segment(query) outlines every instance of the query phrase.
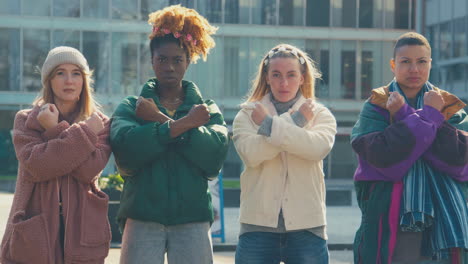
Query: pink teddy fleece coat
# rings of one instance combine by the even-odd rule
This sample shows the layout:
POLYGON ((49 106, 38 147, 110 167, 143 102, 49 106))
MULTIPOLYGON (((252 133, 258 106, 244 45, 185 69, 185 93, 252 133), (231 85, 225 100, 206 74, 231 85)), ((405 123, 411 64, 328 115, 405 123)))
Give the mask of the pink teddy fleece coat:
POLYGON ((1 246, 0 262, 4 264, 17 263, 51 264, 72 263, 103 263, 108 253, 111 237, 107 215, 108 203, 108 196, 97 187, 97 179, 108 161, 111 151, 109 143, 109 120, 105 115, 98 113, 105 127, 97 136, 83 121, 72 125, 62 120, 55 128, 45 131, 37 120, 39 106, 34 108, 20 111, 16 115, 14 125, 13 138, 16 154, 19 161, 18 175, 15 194, 6 229, 1 246), (59 204, 60 194, 62 198, 63 216, 65 227, 65 239, 63 248, 60 239, 60 227, 59 204))

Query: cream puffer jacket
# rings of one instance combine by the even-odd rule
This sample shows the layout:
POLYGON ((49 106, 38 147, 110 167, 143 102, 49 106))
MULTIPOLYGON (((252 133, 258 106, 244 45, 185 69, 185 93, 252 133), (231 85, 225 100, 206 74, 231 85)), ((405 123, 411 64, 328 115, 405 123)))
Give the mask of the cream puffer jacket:
POLYGON ((306 100, 302 95, 289 111, 278 116, 268 93, 258 103, 262 103, 268 110, 273 119, 270 138, 256 133, 260 127, 255 124, 251 117, 253 102, 243 104, 233 123, 233 139, 236 149, 244 163, 244 170, 241 175, 241 189, 240 222, 243 223, 276 228, 280 211, 282 208, 286 230, 292 230, 306 229, 326 225, 325 189, 323 167, 323 160, 330 151, 333 145, 336 132, 336 120, 330 111, 320 103, 315 103, 313 118, 302 128, 296 125, 290 115, 299 108, 306 100))

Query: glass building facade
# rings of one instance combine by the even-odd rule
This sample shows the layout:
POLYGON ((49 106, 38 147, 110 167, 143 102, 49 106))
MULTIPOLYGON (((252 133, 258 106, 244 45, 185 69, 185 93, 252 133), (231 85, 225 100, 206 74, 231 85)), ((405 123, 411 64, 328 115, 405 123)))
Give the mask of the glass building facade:
MULTIPOLYGON (((339 131, 334 149, 325 161, 326 178, 351 179, 356 162, 349 143, 349 132, 356 119, 363 102, 368 96, 371 89, 388 83, 393 77, 387 63, 391 57, 394 41, 400 34, 414 28, 415 0, 194 0, 190 1, 164 0, 73 0, 0 0, 0 64, 0 150, 0 170, 14 174, 15 166, 7 169, 6 162, 14 159, 11 143, 11 132, 15 111, 28 107, 40 89, 40 77, 39 70, 50 48, 61 45, 73 46, 83 52, 95 74, 95 88, 98 98, 109 116, 124 96, 138 94, 143 83, 153 75, 147 37, 152 28, 146 22, 148 13, 173 4, 179 4, 194 8, 220 29, 215 36, 216 46, 211 52, 207 62, 200 61, 190 66, 185 78, 196 82, 205 97, 214 99, 224 112, 227 123, 231 124, 241 102, 248 90, 262 57, 275 45, 282 43, 292 44, 306 51, 318 64, 323 76, 317 83, 316 94, 320 101, 332 110, 338 122, 339 131)), ((457 42, 448 42, 443 45, 453 45, 450 56, 467 51, 460 48, 462 41, 466 48, 465 25, 453 24, 447 26, 439 25, 436 30, 440 39, 456 36, 457 42), (446 33, 447 27, 458 34, 446 33)), ((242 165, 232 147, 225 165, 225 177, 238 177, 242 165)))
POLYGON ((431 45, 433 62, 432 61, 431 81, 441 88, 453 93, 466 102, 468 99, 468 41, 467 37, 468 23, 468 4, 466 0, 426 0, 421 7, 421 13, 424 13, 420 30, 428 39, 431 45))

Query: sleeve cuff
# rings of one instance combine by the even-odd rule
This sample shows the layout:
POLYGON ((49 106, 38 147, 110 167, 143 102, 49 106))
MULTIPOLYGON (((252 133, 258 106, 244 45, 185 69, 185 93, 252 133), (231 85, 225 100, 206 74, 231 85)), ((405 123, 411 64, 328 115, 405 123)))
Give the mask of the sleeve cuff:
POLYGON ((44 134, 42 134, 45 139, 48 140, 58 137, 59 134, 71 126, 69 124, 67 121, 62 121, 53 128, 47 130, 42 133, 44 134))
POLYGON ((297 126, 302 128, 306 125, 308 121, 307 120, 301 112, 297 111, 291 115, 291 117, 292 119, 297 126))
POLYGON ((268 116, 267 115, 261 124, 257 132, 257 134, 262 135, 269 137, 270 137, 271 133, 272 125, 273 121, 272 117, 268 116))
POLYGON ((395 113, 394 118, 396 121, 400 121, 402 120, 411 114, 412 114, 416 111, 414 109, 407 104, 406 103, 395 113))
POLYGON ((181 143, 188 140, 188 132, 190 131, 185 132, 177 137, 173 138, 170 135, 170 121, 169 120, 161 124, 156 122, 153 127, 155 136, 157 136, 160 142, 164 144, 167 144, 176 142, 181 143))
POLYGON ((431 121, 438 127, 440 127, 445 120, 445 119, 441 112, 434 108, 428 105, 424 105, 424 106, 421 112, 420 111, 420 116, 425 120, 431 121))

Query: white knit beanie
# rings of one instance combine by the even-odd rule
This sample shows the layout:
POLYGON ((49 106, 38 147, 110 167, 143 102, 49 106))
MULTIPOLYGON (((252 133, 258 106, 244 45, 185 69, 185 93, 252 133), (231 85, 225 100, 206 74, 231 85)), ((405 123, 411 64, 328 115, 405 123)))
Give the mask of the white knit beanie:
POLYGON ((45 60, 41 70, 41 78, 42 84, 45 88, 45 82, 47 77, 53 69, 55 69, 58 65, 63 64, 74 64, 81 68, 85 73, 89 72, 89 67, 87 61, 80 51, 74 48, 66 46, 59 46, 49 51, 49 52, 45 60))

